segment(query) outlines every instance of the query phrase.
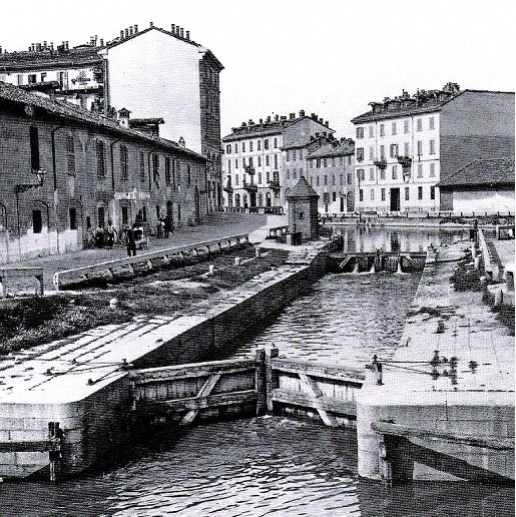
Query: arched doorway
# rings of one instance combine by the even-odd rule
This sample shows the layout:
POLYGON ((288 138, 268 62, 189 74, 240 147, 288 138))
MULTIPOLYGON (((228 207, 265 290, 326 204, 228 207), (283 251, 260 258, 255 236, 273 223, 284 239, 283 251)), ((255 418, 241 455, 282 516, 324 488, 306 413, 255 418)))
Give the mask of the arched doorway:
POLYGON ((270 192, 267 192, 266 195, 266 207, 271 207, 272 205, 272 197, 270 192))

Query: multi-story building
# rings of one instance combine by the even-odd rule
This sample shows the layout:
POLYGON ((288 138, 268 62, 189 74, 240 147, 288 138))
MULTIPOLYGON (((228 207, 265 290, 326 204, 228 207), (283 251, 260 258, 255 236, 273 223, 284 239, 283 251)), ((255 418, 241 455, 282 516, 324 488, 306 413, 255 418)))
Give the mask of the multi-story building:
POLYGON ((306 173, 306 164, 305 159, 310 149, 315 146, 314 139, 320 142, 322 138, 326 139, 335 132, 329 128, 329 124, 314 113, 307 117, 304 111, 300 111, 298 116, 291 112, 288 117, 276 115, 256 123, 252 120, 243 123, 240 127, 232 129, 232 133, 223 138, 225 156, 223 165, 224 175, 225 205, 229 209, 244 209, 282 212, 286 206, 286 197, 289 187, 296 183, 295 179, 306 173), (287 169, 290 175, 287 180, 287 169), (299 162, 295 167, 293 162, 299 162))
POLYGON ((160 119, 159 130, 161 137, 178 142, 208 158, 208 197, 211 209, 219 208, 221 201, 220 92, 219 75, 224 68, 211 51, 190 39, 190 32, 173 24, 169 31, 151 25, 143 31, 135 25, 120 31, 120 36, 106 43, 95 36, 86 44, 70 49, 67 41, 55 48, 53 43, 32 44, 26 52, 0 53, 0 81, 32 89, 53 88, 53 95, 113 118, 119 109, 126 108, 132 115, 132 127, 137 129, 160 119))
POLYGON ((147 232, 155 231, 159 217, 168 216, 174 226, 199 223, 208 210, 206 164, 206 158, 171 141, 130 129, 125 118, 117 122, 65 102, 59 102, 0 82, 0 262, 77 250, 82 247, 87 231, 111 222, 119 230, 139 220, 147 232))
POLYGON ((318 210, 322 214, 335 213, 354 212, 355 208, 354 154, 355 150, 355 145, 352 139, 341 138, 340 140, 332 140, 307 155, 307 178, 314 189, 319 195, 318 210))
POLYGON ((514 154, 514 93, 468 90, 461 90, 456 83, 447 83, 442 90, 418 91, 413 97, 404 91, 401 96, 370 103, 371 110, 353 119, 356 129, 355 170, 358 195, 356 205, 359 210, 386 211, 394 212, 416 210, 431 211, 440 209, 440 195, 437 183, 471 161, 483 157, 510 156, 514 154))

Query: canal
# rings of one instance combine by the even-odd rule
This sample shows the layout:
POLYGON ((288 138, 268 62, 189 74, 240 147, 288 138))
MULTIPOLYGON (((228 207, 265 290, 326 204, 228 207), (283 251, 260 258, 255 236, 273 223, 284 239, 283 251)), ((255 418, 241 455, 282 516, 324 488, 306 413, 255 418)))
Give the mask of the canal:
MULTIPOLYGON (((380 484, 359 479, 357 473, 357 448, 355 432, 350 429, 330 429, 316 423, 281 417, 261 417, 252 419, 213 423, 175 432, 167 428, 147 437, 129 450, 119 464, 102 473, 53 485, 45 482, 4 483, 0 488, 0 515, 13 516, 208 516, 361 516, 366 517, 419 516, 481 517, 514 515, 514 488, 481 486, 462 483, 416 483, 388 490, 380 484)), ((256 347, 275 343, 285 357, 362 367, 375 352, 382 357, 389 356, 400 339, 406 314, 418 286, 419 274, 380 273, 376 274, 332 274, 324 277, 265 326, 252 328, 233 355, 239 356, 251 354, 256 347)), ((376 230, 348 231, 344 235, 347 245, 376 249, 383 237, 385 249, 393 242, 403 247, 425 245, 455 239, 461 235, 423 232, 397 233, 396 237, 376 230)))

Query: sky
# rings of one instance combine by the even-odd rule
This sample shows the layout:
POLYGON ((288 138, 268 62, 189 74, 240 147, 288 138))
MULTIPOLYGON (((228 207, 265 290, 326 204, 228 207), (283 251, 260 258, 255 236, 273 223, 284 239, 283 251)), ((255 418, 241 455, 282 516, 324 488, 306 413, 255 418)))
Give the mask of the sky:
POLYGON ((191 32, 191 39, 210 49, 225 67, 221 74, 221 128, 223 136, 248 119, 258 120, 274 114, 285 115, 302 109, 328 120, 337 137, 354 137, 354 128, 350 119, 369 110, 368 103, 401 94, 403 89, 412 94, 418 89, 438 89, 448 82, 456 82, 464 89, 515 91, 515 59, 514 2, 503 0, 478 1, 444 0, 423 1, 337 0, 311 1, 295 0, 158 0, 134 1, 90 0, 79 2, 58 0, 46 1, 27 0, 3 4, 0 19, 0 45, 9 51, 24 50, 32 43, 51 41, 56 45, 67 39, 72 46, 87 42, 93 34, 108 41, 118 36, 121 29, 138 24, 141 31, 151 23, 168 30, 173 23, 191 32))

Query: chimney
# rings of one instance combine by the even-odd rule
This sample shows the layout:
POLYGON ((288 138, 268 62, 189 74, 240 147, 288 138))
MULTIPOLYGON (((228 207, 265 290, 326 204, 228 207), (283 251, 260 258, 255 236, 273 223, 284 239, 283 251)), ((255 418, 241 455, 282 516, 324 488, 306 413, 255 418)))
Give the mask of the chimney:
POLYGON ((132 36, 133 34, 133 26, 130 26, 129 29, 129 35, 132 36))
POLYGON ((100 40, 100 46, 103 47, 104 47, 104 40, 102 37, 100 40))
POLYGON ((129 31, 127 27, 125 30, 125 38, 127 39, 129 36, 129 31))
POLYGON ((279 121, 279 115, 275 115, 274 119, 275 121, 279 121))
POLYGON ((154 23, 152 22, 153 21, 149 22, 149 25, 151 28, 154 27, 154 23))
POLYGON ((47 50, 47 41, 45 41, 44 40, 43 45, 44 50, 47 50))
POLYGON ((259 120, 259 124, 263 124, 263 119, 260 118, 259 120))
POLYGON ((53 51, 54 49, 54 43, 52 42, 50 42, 50 50, 53 51))
POLYGON ((292 120, 296 118, 295 116, 295 113, 291 113, 289 114, 290 120, 292 120))
POLYGON ((36 51, 39 52, 41 51, 41 45, 42 44, 38 43, 36 45, 36 51))
POLYGON ((185 148, 186 143, 185 142, 184 138, 181 136, 178 143, 179 143, 179 145, 183 148, 185 148))
POLYGON ((251 119, 248 120, 248 125, 254 125, 254 121, 251 119))
POLYGON ((123 108, 118 111, 118 120, 120 125, 126 128, 129 128, 130 111, 125 108, 123 108))
POLYGON ((323 118, 319 118, 319 120, 318 120, 320 124, 323 124, 323 118))
POLYGON ((315 132, 315 138, 319 138, 319 132, 315 132))
POLYGON ((186 39, 189 40, 190 40, 190 31, 186 31, 186 39))
POLYGON ((134 33, 137 34, 138 32, 138 26, 136 23, 134 26, 134 33))
POLYGON ((299 117, 303 117, 305 116, 305 112, 304 110, 300 110, 299 113, 299 117))
POLYGON ((0 46, 0 55, 2 52, 2 46, 0 46))
POLYGON ((329 121, 325 121, 324 124, 326 127, 329 127, 329 121))
POLYGON ((180 37, 183 38, 184 36, 184 29, 182 28, 180 28, 180 37))
POLYGON ((316 121, 317 121, 317 117, 318 118, 316 114, 315 113, 311 113, 311 118, 316 121))
POLYGON ((176 28, 175 24, 171 24, 171 31, 173 35, 175 32, 175 28, 176 28))
POLYGON ((267 123, 270 123, 271 121, 271 116, 268 116, 266 120, 267 123))
POLYGON ((124 38, 124 30, 120 30, 120 40, 123 40, 124 38))

